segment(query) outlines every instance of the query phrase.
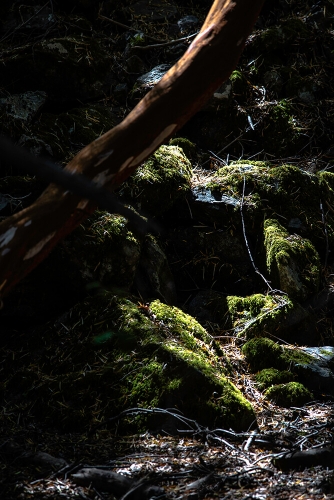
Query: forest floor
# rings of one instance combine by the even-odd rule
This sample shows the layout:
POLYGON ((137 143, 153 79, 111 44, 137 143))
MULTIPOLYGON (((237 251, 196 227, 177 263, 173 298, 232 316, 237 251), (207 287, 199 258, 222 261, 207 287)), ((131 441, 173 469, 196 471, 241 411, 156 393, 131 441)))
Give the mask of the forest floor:
MULTIPOLYGON (((161 487, 154 494, 155 498, 210 499, 334 499, 334 457, 329 455, 327 464, 319 464, 299 471, 297 466, 284 471, 274 465, 275 460, 289 451, 315 449, 331 445, 334 426, 334 402, 326 399, 312 402, 302 407, 282 408, 266 400, 258 390, 234 340, 224 346, 239 376, 233 381, 255 409, 257 426, 241 434, 228 429, 208 429, 184 416, 180 423, 179 436, 171 436, 166 432, 123 435, 118 431, 117 420, 98 429, 82 432, 66 432, 44 426, 42 422, 20 411, 22 400, 7 400, 2 398, 0 424, 0 498, 4 500, 23 499, 72 499, 111 500, 115 497, 130 500, 150 497, 141 485, 161 487), (116 495, 103 484, 82 484, 74 477, 82 468, 94 468, 102 471, 111 470, 134 480, 132 487, 116 495)), ((332 15, 325 14, 332 2, 322 1, 308 7, 296 1, 286 1, 277 6, 269 2, 240 62, 243 75, 238 84, 240 92, 232 107, 238 116, 238 121, 229 151, 234 159, 241 157, 247 149, 248 158, 287 161, 311 172, 333 167, 334 151, 333 101, 332 96, 333 58, 331 42, 333 38, 332 15), (273 48, 278 71, 264 67, 267 63, 251 56, 256 44, 271 44, 260 37, 261 31, 286 22, 291 16, 303 21, 309 32, 288 33, 280 38, 282 32, 269 31, 272 46, 278 33, 278 51, 293 52, 296 64, 291 61, 285 66, 278 61, 277 48, 273 48), (264 76, 268 90, 266 103, 262 98, 264 76), (302 53, 307 45, 312 56, 302 53)), ((113 74, 124 71, 124 49, 127 42, 122 28, 118 26, 113 74)), ((112 103, 115 116, 119 122, 135 103, 129 88, 125 100, 115 105, 113 96, 102 99, 104 103, 112 103)), ((197 125, 203 114, 185 130, 206 152, 210 146, 209 141, 210 133, 203 124, 203 137, 196 136, 197 125)), ((82 18, 66 22, 66 16, 60 19, 56 29, 64 36, 72 23, 78 23, 77 29, 86 29, 82 18)), ((206 153, 205 161, 211 163, 212 171, 221 164, 221 150, 228 154, 224 144, 216 147, 217 156, 206 153)), ((31 33, 13 29, 11 33, 14 47, 31 40, 31 33), (23 36, 20 42, 14 37, 20 32, 23 36)), ((168 41, 175 36, 168 34, 168 23, 163 22, 160 27, 155 26, 150 34, 168 41)), ((204 8, 182 7, 182 14, 194 13, 202 21, 209 2, 204 8)), ((146 61, 150 67, 160 62, 161 52, 147 51, 146 61)), ((17 348, 12 357, 21 352, 20 336, 26 333, 21 329, 6 333, 17 337, 17 348)), ((104 20, 104 35, 107 40, 114 34, 105 35, 109 21, 104 20)), ((0 391, 4 390, 5 376, 2 372, 0 391)), ((170 410, 170 419, 179 418, 170 410)), ((74 144, 79 150, 84 144, 74 144)), ((4 54, 9 46, 1 48, 4 54)))

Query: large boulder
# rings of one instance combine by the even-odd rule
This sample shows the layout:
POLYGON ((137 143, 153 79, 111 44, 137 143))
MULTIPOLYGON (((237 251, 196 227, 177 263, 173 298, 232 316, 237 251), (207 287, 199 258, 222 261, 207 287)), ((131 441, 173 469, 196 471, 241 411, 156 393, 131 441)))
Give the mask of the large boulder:
MULTIPOLYGON (((251 405, 229 379, 233 371, 230 363, 220 347, 197 321, 177 308, 164 305, 158 300, 151 303, 149 307, 138 305, 129 300, 118 298, 109 291, 85 299, 57 322, 53 321, 39 329, 29 337, 29 350, 35 362, 16 373, 16 361, 8 368, 11 373, 10 381, 7 388, 11 394, 26 398, 36 415, 46 423, 66 428, 78 428, 93 425, 131 407, 148 408, 174 408, 204 425, 246 430, 255 418, 251 405)), ((143 423, 137 418, 134 423, 140 428, 143 423)), ((155 421, 144 425, 158 425, 155 421)))

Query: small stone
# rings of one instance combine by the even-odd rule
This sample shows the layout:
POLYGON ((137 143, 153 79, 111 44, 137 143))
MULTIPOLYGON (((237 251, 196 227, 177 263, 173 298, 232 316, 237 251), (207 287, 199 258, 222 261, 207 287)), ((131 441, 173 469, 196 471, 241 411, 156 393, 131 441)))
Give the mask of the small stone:
POLYGON ((167 64, 162 64, 153 68, 153 69, 139 77, 136 82, 142 85, 143 85, 152 87, 159 82, 159 81, 170 68, 171 66, 167 64))
POLYGON ((182 34, 189 31, 190 30, 195 28, 195 26, 199 24, 199 21, 197 17, 192 15, 187 15, 179 20, 177 23, 180 30, 182 34))

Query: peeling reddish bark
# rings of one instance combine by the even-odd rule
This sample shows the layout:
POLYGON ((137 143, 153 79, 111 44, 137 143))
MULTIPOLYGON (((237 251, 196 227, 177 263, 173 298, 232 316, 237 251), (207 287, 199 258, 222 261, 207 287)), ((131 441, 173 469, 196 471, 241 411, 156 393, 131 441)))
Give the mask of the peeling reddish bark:
MULTIPOLYGON (((99 186, 107 186, 110 190, 119 185, 151 154, 186 122, 192 115, 198 111, 212 94, 229 76, 235 67, 242 51, 246 40, 265 0, 215 0, 201 30, 184 55, 164 76, 154 88, 146 95, 126 118, 118 125, 80 151, 66 167, 67 171, 84 174, 99 186)), ((0 292, 2 297, 46 257, 55 245, 85 219, 95 209, 95 205, 87 200, 82 200, 52 183, 34 204, 22 211, 10 217, 0 224, 0 292)))

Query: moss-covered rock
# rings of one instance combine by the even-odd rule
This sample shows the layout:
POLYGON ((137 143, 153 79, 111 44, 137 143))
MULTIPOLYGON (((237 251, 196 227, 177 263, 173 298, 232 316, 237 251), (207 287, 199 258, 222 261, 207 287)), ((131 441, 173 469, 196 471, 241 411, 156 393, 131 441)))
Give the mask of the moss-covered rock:
MULTIPOLYGON (((72 309, 71 313, 59 323, 51 323, 38 334, 39 341, 38 360, 34 360, 30 368, 38 377, 30 377, 28 396, 35 400, 35 410, 45 421, 66 427, 88 425, 114 415, 127 408, 136 407, 148 408, 153 407, 176 408, 205 425, 231 427, 235 429, 247 428, 254 419, 252 407, 227 377, 231 372, 231 365, 219 346, 195 320, 178 309, 155 301, 150 306, 150 310, 142 309, 128 300, 117 298, 110 293, 105 292, 85 300, 72 309), (54 349, 56 340, 62 345, 62 349, 54 349)), ((19 384, 13 390, 21 391, 19 384)))
POLYGON ((299 367, 304 367, 313 362, 313 358, 303 350, 286 346, 284 347, 271 340, 268 338, 254 338, 245 343, 242 349, 242 351, 250 365, 252 371, 256 372, 268 368, 275 368, 281 370, 290 370, 295 373, 299 371, 299 367))
POLYGON ((298 147, 302 147, 303 141, 303 131, 294 108, 287 100, 284 99, 278 102, 271 103, 266 106, 266 113, 264 117, 262 125, 265 130, 265 134, 263 134, 262 144, 266 151, 277 155, 293 153, 298 147))
POLYGON ((247 297, 229 296, 226 298, 229 313, 231 317, 232 324, 238 336, 244 336, 247 338, 251 338, 255 336, 266 336, 271 330, 275 330, 275 334, 282 333, 286 327, 284 320, 286 315, 294 309, 294 305, 290 299, 286 296, 272 295, 254 294, 247 297))
POLYGON ((313 399, 313 391, 319 394, 324 392, 332 395, 333 379, 333 373, 323 364, 319 363, 315 358, 304 349, 298 349, 291 346, 283 346, 279 345, 267 338, 249 340, 243 347, 242 351, 250 365, 251 370, 258 373, 254 376, 261 390, 267 389, 264 393, 265 396, 283 406, 296 405, 303 404, 307 401, 313 399))
MULTIPOLYGON (((220 223, 224 225, 231 225, 241 229, 241 220, 239 212, 241 200, 243 200, 243 215, 246 226, 246 233, 248 238, 258 237, 258 229, 263 223, 264 218, 276 218, 279 213, 279 221, 289 233, 295 233, 310 240, 318 252, 324 252, 326 247, 325 227, 319 222, 322 216, 320 206, 320 199, 324 205, 326 199, 330 198, 334 185, 334 174, 322 173, 315 175, 304 171, 292 165, 282 165, 275 167, 271 167, 264 162, 238 162, 231 165, 220 168, 208 182, 204 181, 201 187, 211 191, 213 200, 220 202, 214 206, 215 211, 211 211, 210 215, 217 224, 220 216, 220 223), (234 200, 233 207, 228 200, 234 200), (228 202, 229 210, 225 209, 228 202)), ((329 245, 334 243, 333 218, 329 212, 326 217, 329 245)))
POLYGON ((78 268, 83 278, 87 283, 97 281, 106 286, 111 285, 127 290, 132 285, 136 271, 140 256, 141 244, 134 234, 128 229, 128 221, 122 216, 100 211, 96 211, 64 241, 63 246, 66 253, 71 260, 78 268))
POLYGON ((244 344, 242 351, 251 367, 252 371, 256 372, 268 368, 275 368, 280 369, 285 368, 284 363, 282 363, 281 356, 283 353, 283 347, 268 338, 256 338, 250 340, 244 344))
POLYGON ((190 183, 192 172, 191 164, 183 152, 182 149, 176 146, 169 146, 163 145, 140 167, 136 170, 132 177, 123 184, 120 190, 120 195, 126 198, 130 198, 133 202, 135 206, 144 211, 148 211, 154 215, 160 215, 171 208, 175 200, 185 195, 186 192, 190 190, 190 183))
POLYGON ((295 378, 294 374, 287 370, 280 370, 273 368, 267 368, 262 370, 255 375, 255 379, 260 389, 263 390, 268 388, 274 385, 282 384, 293 381, 295 378))
POLYGON ((292 219, 298 217, 300 221, 300 232, 311 238, 315 246, 318 239, 324 239, 322 228, 318 227, 320 188, 317 176, 304 172, 292 165, 283 165, 275 167, 271 167, 264 162, 240 162, 219 169, 207 186, 213 191, 225 196, 231 196, 241 200, 244 192, 244 215, 247 222, 247 231, 251 231, 255 225, 258 231, 258 225, 262 224, 263 216, 270 218, 277 213, 286 218, 288 228, 292 219))
POLYGON ((320 259, 318 253, 310 241, 295 234, 290 235, 288 231, 275 219, 267 219, 264 223, 264 228, 267 270, 270 274, 272 282, 272 286, 281 290, 287 294, 292 298, 302 301, 318 291, 320 280, 320 259))
POLYGON ((269 399, 277 404, 281 406, 287 407, 294 406, 300 406, 304 404, 313 400, 313 395, 303 384, 296 382, 290 382, 283 384, 275 385, 267 389, 264 393, 265 397, 269 399))
POLYGON ((176 146, 182 149, 187 158, 191 160, 196 154, 196 145, 188 139, 186 138, 181 137, 177 137, 170 140, 169 143, 170 146, 176 146))

